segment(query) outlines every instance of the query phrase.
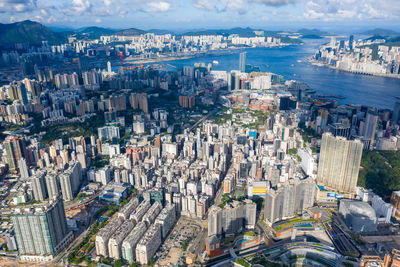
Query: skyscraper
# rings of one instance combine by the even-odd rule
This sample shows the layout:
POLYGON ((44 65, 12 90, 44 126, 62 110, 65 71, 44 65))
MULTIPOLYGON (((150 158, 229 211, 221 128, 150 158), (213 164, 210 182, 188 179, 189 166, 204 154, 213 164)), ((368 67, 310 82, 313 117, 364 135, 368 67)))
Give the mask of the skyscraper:
POLYGON ((216 206, 212 206, 209 211, 208 220, 208 236, 218 235, 225 234, 233 234, 241 231, 243 228, 252 229, 254 228, 256 219, 256 204, 250 200, 247 200, 242 202, 234 201, 228 204, 223 208, 216 206))
POLYGON ((107 72, 110 73, 112 72, 111 62, 109 60, 107 63, 107 72))
POLYGON ((59 188, 57 178, 57 174, 53 173, 48 173, 45 178, 47 191, 48 193, 49 198, 52 199, 57 196, 59 195, 59 188))
POLYGON ((377 124, 378 120, 378 116, 376 113, 376 112, 369 110, 367 113, 364 124, 362 135, 364 137, 364 141, 368 141, 366 142, 369 143, 369 146, 365 148, 370 149, 371 149, 373 145, 374 141, 377 124))
POLYGON ((68 231, 63 202, 59 198, 55 198, 49 203, 20 208, 16 208, 12 213, 11 217, 14 227, 20 258, 27 261, 50 261, 57 253, 66 248, 73 239, 73 233, 68 231))
POLYGON ((76 195, 79 190, 80 182, 80 181, 82 177, 81 168, 81 164, 78 162, 72 162, 67 170, 64 171, 64 173, 60 174, 59 177, 60 184, 63 198, 66 201, 72 200, 76 195))
POLYGON ((45 179, 46 171, 44 170, 38 170, 35 174, 31 179, 31 183, 33 191, 34 199, 37 201, 44 201, 47 197, 47 195, 45 183, 45 179))
POLYGON ((26 160, 24 158, 20 158, 18 161, 18 167, 20 171, 20 173, 21 179, 25 180, 29 178, 30 174, 29 176, 29 170, 27 166, 26 160))
POLYGON ((241 54, 240 52, 239 65, 239 69, 241 72, 245 72, 246 68, 246 64, 247 52, 242 52, 241 54))
POLYGON ((267 190, 265 197, 265 201, 264 218, 271 224, 277 221, 287 218, 295 216, 297 212, 301 212, 305 209, 313 206, 315 198, 316 192, 316 188, 313 179, 309 178, 304 180, 294 179, 289 180, 288 182, 282 185, 275 190, 267 190))
POLYGON ((352 35, 350 35, 349 40, 349 49, 352 50, 353 48, 354 36, 352 35))
POLYGON ((396 101, 394 107, 392 118, 392 120, 394 123, 398 123, 400 116, 400 101, 396 101))
POLYGON ((142 93, 141 95, 140 93, 139 100, 139 106, 141 110, 147 114, 148 112, 148 104, 147 95, 146 93, 142 93))
POLYGON ((25 140, 20 136, 12 136, 14 137, 7 138, 4 143, 6 153, 6 157, 10 172, 15 172, 18 168, 18 160, 22 158, 26 158, 26 151, 25 140))
POLYGON ((342 192, 354 193, 356 188, 358 177, 363 145, 359 140, 346 140, 346 138, 340 137, 335 137, 330 133, 325 133, 322 137, 321 147, 317 178, 317 183, 328 187, 328 188, 342 192))

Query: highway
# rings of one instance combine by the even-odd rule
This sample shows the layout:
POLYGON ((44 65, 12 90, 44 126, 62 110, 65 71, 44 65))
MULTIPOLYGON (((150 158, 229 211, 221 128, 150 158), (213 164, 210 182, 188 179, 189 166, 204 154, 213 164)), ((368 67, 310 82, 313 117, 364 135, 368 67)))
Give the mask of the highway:
POLYGON ((214 114, 217 110, 218 109, 215 109, 211 111, 206 115, 204 116, 192 126, 189 129, 189 131, 191 131, 201 123, 205 120, 207 119, 214 114))

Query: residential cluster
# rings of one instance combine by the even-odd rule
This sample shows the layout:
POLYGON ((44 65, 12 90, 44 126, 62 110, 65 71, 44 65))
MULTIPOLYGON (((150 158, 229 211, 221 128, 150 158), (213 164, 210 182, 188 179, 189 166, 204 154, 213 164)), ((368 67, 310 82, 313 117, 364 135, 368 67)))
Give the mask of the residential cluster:
MULTIPOLYGON (((0 146, 1 162, 0 215, 2 219, 1 229, 6 241, 0 246, 2 253, 22 262, 58 262, 65 260, 72 264, 105 263, 174 265, 178 263, 193 264, 213 264, 236 259, 235 253, 251 250, 260 251, 271 248, 271 261, 277 251, 289 251, 293 244, 306 251, 311 248, 319 257, 337 265, 370 253, 395 261, 393 242, 380 237, 397 235, 399 229, 395 219, 400 219, 400 191, 390 191, 391 201, 381 187, 359 186, 363 154, 400 148, 400 102, 396 102, 394 110, 378 109, 361 105, 342 104, 335 98, 317 95, 306 84, 271 73, 260 72, 258 67, 247 64, 247 53, 238 54, 238 71, 214 71, 211 64, 197 63, 192 66, 167 71, 158 65, 113 69, 111 61, 101 62, 102 68, 84 68, 84 60, 78 59, 78 65, 56 70, 34 64, 34 73, 0 87, 0 121, 5 137, 0 146), (310 236, 319 241, 303 242, 310 236), (356 244, 350 236, 364 240, 356 244)), ((43 53, 60 61, 69 51, 96 56, 95 46, 113 44, 113 50, 128 55, 148 56, 158 48, 160 53, 220 49, 229 42, 242 45, 263 45, 277 41, 268 37, 251 38, 212 36, 184 36, 176 41, 176 36, 147 34, 139 36, 103 36, 98 40, 90 42, 71 38, 69 44, 53 47, 43 46, 37 57, 43 53)), ((360 45, 352 39, 333 52, 356 51, 360 45)))
POLYGON ((356 73, 387 76, 399 77, 400 73, 400 47, 395 45, 385 44, 385 39, 367 40, 361 40, 355 41, 353 36, 351 34, 349 40, 340 40, 336 41, 336 38, 332 37, 330 42, 319 49, 313 57, 314 61, 342 70, 356 73))

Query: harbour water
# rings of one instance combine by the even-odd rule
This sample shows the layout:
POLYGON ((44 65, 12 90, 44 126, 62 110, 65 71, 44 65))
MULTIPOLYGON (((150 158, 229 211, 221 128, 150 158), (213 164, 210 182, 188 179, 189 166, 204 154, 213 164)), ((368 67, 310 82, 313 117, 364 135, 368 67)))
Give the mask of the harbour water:
POLYGON ((307 61, 307 58, 313 55, 316 50, 321 44, 330 41, 327 39, 320 39, 316 40, 304 40, 305 45, 297 45, 278 48, 253 48, 235 51, 231 54, 225 55, 213 55, 197 58, 192 58, 181 60, 170 61, 167 63, 177 67, 181 67, 187 65, 192 65, 197 62, 211 63, 218 60, 218 64, 213 65, 213 70, 224 70, 228 71, 238 69, 239 57, 239 52, 247 51, 247 64, 255 65, 260 67, 262 71, 271 72, 284 76, 286 80, 294 79, 308 84, 317 94, 338 95, 345 97, 339 103, 346 103, 361 104, 379 108, 386 108, 393 109, 394 104, 397 96, 400 96, 400 79, 399 79, 357 74, 336 70, 321 66, 314 66, 307 61))

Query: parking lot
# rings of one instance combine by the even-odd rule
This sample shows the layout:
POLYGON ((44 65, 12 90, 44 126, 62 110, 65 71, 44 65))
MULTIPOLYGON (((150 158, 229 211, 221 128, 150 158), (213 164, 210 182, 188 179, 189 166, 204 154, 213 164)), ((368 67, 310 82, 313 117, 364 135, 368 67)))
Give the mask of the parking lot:
POLYGON ((189 246, 192 246, 191 241, 198 242, 200 241, 198 237, 201 232, 201 227, 197 224, 193 224, 192 220, 187 218, 181 217, 173 229, 167 237, 165 241, 156 255, 158 259, 158 263, 164 266, 168 265, 169 263, 174 264, 178 261, 176 260, 181 258, 186 254, 185 252, 189 246))

